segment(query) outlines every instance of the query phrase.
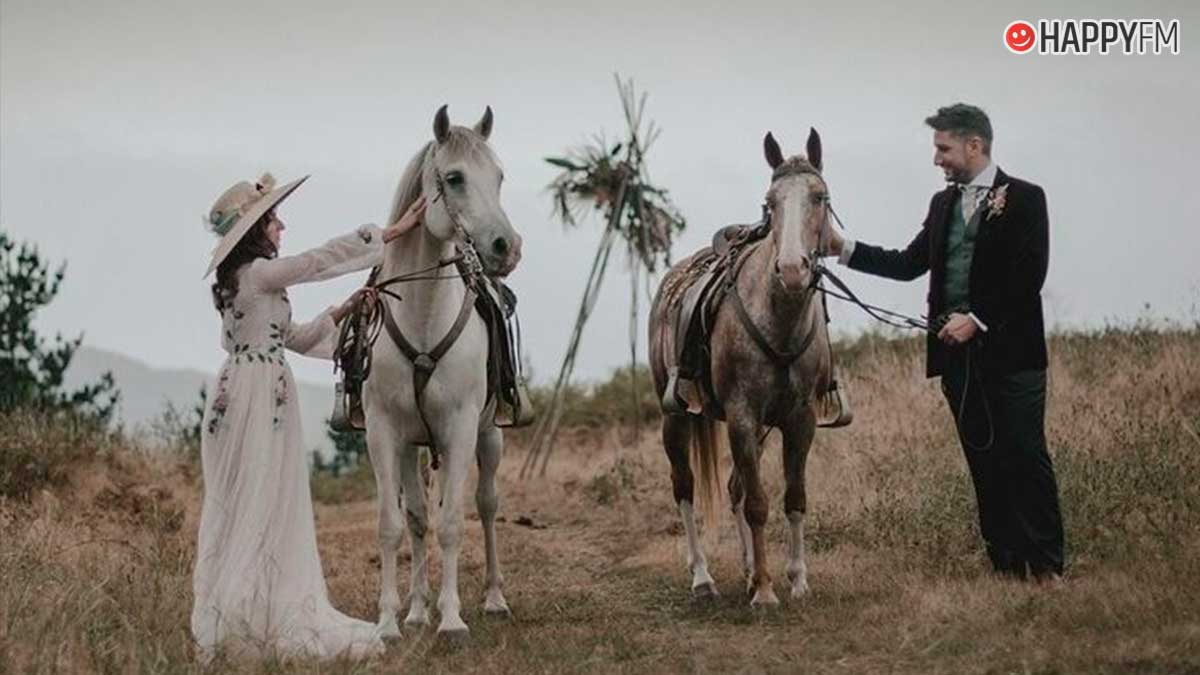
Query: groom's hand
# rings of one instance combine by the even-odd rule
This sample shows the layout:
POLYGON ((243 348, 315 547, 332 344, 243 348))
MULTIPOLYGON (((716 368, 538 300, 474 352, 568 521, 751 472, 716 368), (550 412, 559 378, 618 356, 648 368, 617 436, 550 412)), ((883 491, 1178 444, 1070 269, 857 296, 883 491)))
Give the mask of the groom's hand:
POLYGON ((824 250, 819 254, 823 257, 840 257, 845 247, 845 234, 841 227, 833 222, 827 220, 827 232, 825 236, 825 241, 824 250))
POLYGON ((828 245, 826 255, 836 257, 841 255, 844 245, 844 240, 840 234, 835 231, 831 231, 828 245))
POLYGON ((972 339, 978 330, 977 324, 967 315, 960 313, 951 313, 944 327, 938 332, 938 338, 948 345, 964 344, 972 339))

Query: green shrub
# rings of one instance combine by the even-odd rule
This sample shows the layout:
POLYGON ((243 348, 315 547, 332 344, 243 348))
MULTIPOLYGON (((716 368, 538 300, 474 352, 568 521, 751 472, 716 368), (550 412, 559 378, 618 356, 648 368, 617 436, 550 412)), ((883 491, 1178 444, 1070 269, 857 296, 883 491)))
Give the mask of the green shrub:
POLYGON ((90 415, 80 415, 64 411, 56 412, 16 410, 6 412, 0 411, 0 495, 21 500, 28 499, 33 491, 44 486, 59 486, 66 482, 72 465, 102 455, 112 448, 117 439, 115 435, 104 428, 103 422, 90 415))

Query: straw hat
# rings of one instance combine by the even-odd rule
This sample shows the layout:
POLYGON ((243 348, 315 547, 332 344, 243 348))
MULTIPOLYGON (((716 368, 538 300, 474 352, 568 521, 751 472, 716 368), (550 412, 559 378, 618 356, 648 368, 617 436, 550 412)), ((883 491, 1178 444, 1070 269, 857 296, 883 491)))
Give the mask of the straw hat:
POLYGON ((309 176, 305 176, 275 189, 275 178, 269 173, 264 173, 256 183, 241 181, 229 188, 217 199, 205 220, 206 228, 221 238, 213 252, 211 262, 204 276, 210 275, 232 251, 254 224, 268 211, 296 190, 309 176))

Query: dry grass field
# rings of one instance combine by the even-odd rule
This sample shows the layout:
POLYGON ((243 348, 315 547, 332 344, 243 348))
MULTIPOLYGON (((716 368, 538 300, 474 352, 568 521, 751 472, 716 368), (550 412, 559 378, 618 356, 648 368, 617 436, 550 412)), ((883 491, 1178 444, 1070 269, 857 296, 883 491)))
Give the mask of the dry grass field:
MULTIPOLYGON (((850 428, 819 433, 808 464, 809 598, 767 611, 752 610, 743 591, 736 534, 727 509, 704 532, 721 597, 704 603, 690 598, 682 535, 655 423, 646 425, 638 439, 619 414, 592 410, 563 433, 547 478, 521 482, 516 476, 528 438, 510 434, 501 480, 500 552, 513 618, 499 621, 482 614, 482 535, 472 522, 462 564, 469 641, 445 645, 431 630, 407 632, 382 658, 359 663, 217 661, 206 668, 197 665, 188 632, 191 569, 201 481, 194 466, 181 458, 139 453, 120 438, 21 415, 0 418, 0 484, 10 496, 0 498, 0 672, 437 672, 1200 673, 1200 331, 1129 328, 1053 337, 1047 434, 1058 472, 1070 554, 1066 585, 1048 588, 991 577, 980 548, 969 481, 936 381, 924 380, 922 346, 915 340, 869 336, 844 346, 839 356, 858 417, 850 428)), ((320 549, 335 606, 358 617, 375 618, 378 577, 372 485, 361 473, 315 481, 320 549)), ((778 439, 774 434, 764 460, 772 499, 770 564, 782 599, 785 538, 778 439)), ((579 396, 577 405, 610 405, 602 397, 579 396)), ((432 546, 433 580, 438 581, 437 545, 432 546)))

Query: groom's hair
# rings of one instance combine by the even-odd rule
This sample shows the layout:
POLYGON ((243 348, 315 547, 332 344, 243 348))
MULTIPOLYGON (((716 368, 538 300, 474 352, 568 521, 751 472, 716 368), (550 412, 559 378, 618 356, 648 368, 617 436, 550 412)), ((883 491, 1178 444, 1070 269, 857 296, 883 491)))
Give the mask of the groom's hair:
POLYGON ((983 140, 983 154, 990 156, 993 133, 990 121, 986 113, 979 107, 963 103, 957 103, 939 108, 935 114, 926 118, 925 123, 936 131, 946 131, 958 138, 967 138, 971 136, 978 136, 983 140))

